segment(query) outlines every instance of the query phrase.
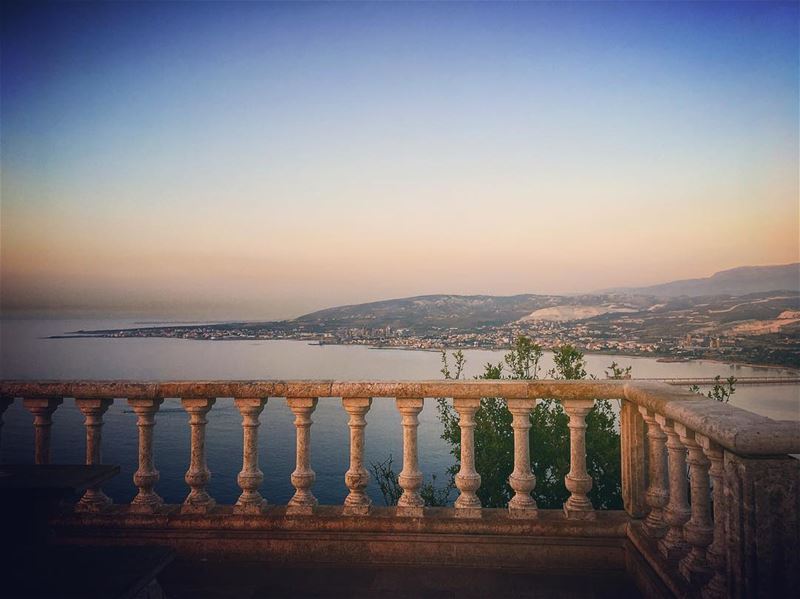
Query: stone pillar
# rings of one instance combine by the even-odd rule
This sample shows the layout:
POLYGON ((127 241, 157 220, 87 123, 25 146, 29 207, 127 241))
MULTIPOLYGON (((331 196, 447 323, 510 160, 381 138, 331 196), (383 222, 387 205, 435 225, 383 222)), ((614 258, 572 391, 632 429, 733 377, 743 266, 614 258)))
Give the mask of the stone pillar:
POLYGON ((206 492, 206 487, 211 476, 206 460, 205 440, 206 416, 216 401, 214 398, 190 398, 181 400, 183 407, 189 414, 189 421, 191 429, 191 455, 190 466, 185 476, 185 480, 191 489, 181 508, 181 513, 197 513, 204 514, 210 512, 216 504, 215 500, 206 492))
POLYGON ((315 479, 315 474, 310 465, 311 438, 310 433, 310 428, 313 422, 310 417, 316 407, 318 398, 288 398, 287 403, 295 416, 296 436, 296 468, 291 477, 291 481, 296 490, 287 507, 286 514, 291 515, 311 515, 318 502, 311 489, 315 479))
POLYGON ((3 424, 3 415, 7 408, 13 403, 14 399, 13 397, 0 397, 0 450, 2 450, 2 436, 1 436, 3 424))
POLYGON ((737 599, 752 597, 795 597, 800 586, 800 485, 800 461, 790 456, 742 457, 724 450, 724 504, 726 512, 726 540, 728 596, 737 599))
POLYGON ((63 402, 63 398, 49 398, 45 399, 23 399, 23 406, 34 415, 34 452, 35 464, 50 464, 50 446, 51 438, 52 416, 59 405, 63 402))
POLYGON ((364 441, 366 422, 365 416, 371 406, 372 398, 343 398, 342 403, 350 417, 348 423, 350 431, 350 466, 345 476, 345 482, 350 492, 344 502, 343 515, 365 515, 369 513, 372 502, 366 492, 369 477, 369 473, 364 466, 364 441))
POLYGON ((688 462, 690 473, 691 499, 691 518, 684 526, 684 536, 690 547, 690 552, 679 562, 679 570, 694 588, 698 588, 704 585, 710 580, 712 573, 706 554, 706 550, 713 540, 713 529, 711 521, 709 462, 700 444, 696 441, 694 432, 679 423, 674 423, 675 430, 679 433, 681 442, 688 448, 688 462))
POLYGON ((568 399, 562 401, 565 411, 569 416, 570 442, 570 470, 565 479, 565 485, 571 494, 564 505, 564 512, 567 518, 574 519, 594 519, 595 515, 593 507, 587 495, 592 487, 592 480, 587 471, 586 454, 586 424, 585 419, 594 404, 594 399, 568 399))
POLYGON ((653 538, 660 538, 666 531, 666 525, 663 518, 663 509, 667 504, 669 493, 667 487, 667 479, 665 443, 666 436, 656 421, 654 413, 640 405, 639 410, 647 426, 648 452, 648 485, 646 495, 646 501, 649 508, 649 512, 644 522, 644 531, 653 538))
POLYGON ((631 518, 642 518, 647 514, 646 493, 645 448, 645 423, 635 403, 623 399, 620 414, 621 470, 622 493, 624 508, 631 518))
POLYGON ((243 439, 243 464, 242 469, 237 478, 237 482, 242 490, 242 492, 233 509, 235 514, 258 514, 262 512, 267 503, 258 490, 263 480, 263 472, 259 469, 258 440, 259 416, 262 412, 268 400, 267 398, 235 398, 234 402, 242 417, 243 439))
POLYGON ((461 435, 460 444, 460 469, 455 478, 455 482, 460 494, 455 502, 455 513, 456 517, 473 518, 481 518, 481 503, 476 493, 480 486, 481 478, 475 468, 474 430, 476 425, 475 415, 480 405, 480 399, 453 398, 454 409, 459 413, 459 423, 461 435))
POLYGON ((684 538, 684 526, 691 516, 688 500, 686 456, 686 449, 674 427, 674 422, 660 415, 655 415, 656 420, 664 432, 667 438, 666 446, 669 454, 669 500, 663 515, 664 520, 669 527, 668 531, 659 541, 659 549, 662 555, 673 564, 678 562, 688 551, 689 547, 684 538))
MULTIPOLYGON (((102 399, 76 398, 76 405, 85 417, 86 439, 86 465, 95 465, 101 463, 101 451, 103 415, 112 403, 114 399, 102 399)), ((101 511, 111 504, 112 500, 98 487, 90 487, 84 494, 76 506, 76 511, 93 512, 101 511)))
POLYGON ((727 593, 725 574, 726 561, 725 548, 725 520, 724 493, 724 466, 723 462, 724 456, 722 448, 707 437, 696 434, 695 438, 702 447, 711 464, 709 472, 712 481, 713 515, 713 540, 707 551, 707 557, 713 573, 708 585, 702 590, 703 599, 723 599, 727 593))
POLYGON ((530 414, 535 405, 536 399, 508 399, 507 403, 512 416, 512 425, 514 433, 514 469, 509 478, 509 484, 516 493, 509 502, 509 515, 513 518, 535 518, 537 514, 537 505, 531 494, 535 486, 536 479, 531 469, 529 433, 531 427, 530 414))
POLYGON ((403 517, 422 517, 424 512, 424 502, 419 493, 423 480, 423 476, 419 469, 418 456, 417 432, 419 424, 418 417, 423 408, 424 400, 420 398, 397 398, 396 403, 397 407, 402 416, 403 436, 403 467, 398 477, 398 482, 403 491, 402 496, 398 499, 396 514, 403 517))
POLYGON ((134 483, 138 489, 138 493, 132 501, 130 507, 131 511, 138 513, 154 513, 163 503, 163 499, 153 490, 159 479, 159 472, 154 468, 153 445, 153 431, 155 424, 155 415, 163 402, 163 398, 149 399, 140 399, 128 399, 128 403, 137 416, 138 438, 138 468, 133 477, 134 483))

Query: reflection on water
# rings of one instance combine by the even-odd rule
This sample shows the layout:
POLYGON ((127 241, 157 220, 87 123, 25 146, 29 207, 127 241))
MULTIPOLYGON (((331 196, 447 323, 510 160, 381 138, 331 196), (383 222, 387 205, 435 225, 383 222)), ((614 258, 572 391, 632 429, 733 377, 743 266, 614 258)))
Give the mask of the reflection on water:
MULTIPOLYGON (((75 330, 134 326, 132 321, 0 320, 0 376, 5 379, 252 379, 256 378, 439 379, 440 357, 438 353, 400 350, 373 350, 360 346, 316 346, 294 341, 227 341, 209 342, 172 339, 48 339, 44 337, 75 330)), ((341 503, 348 492, 343 481, 349 460, 347 416, 338 399, 321 399, 312 420, 312 465, 318 476, 313 490, 323 504, 341 503)), ((294 468, 295 451, 293 417, 284 400, 272 399, 262 415, 260 459, 265 476, 262 492, 271 503, 286 503, 294 492, 288 477, 294 468)), ((235 478, 241 468, 241 418, 231 400, 220 399, 208 415, 208 464, 213 476, 208 489, 219 502, 232 503, 240 493, 235 478)), ((188 491, 183 479, 189 460, 189 419, 177 400, 166 400, 159 412, 155 432, 155 462, 162 475, 157 490, 169 502, 181 502, 188 491)), ((103 462, 120 464, 123 472, 103 488, 117 501, 129 501, 135 493, 131 478, 136 467, 137 451, 136 419, 124 401, 116 401, 105 416, 103 462)), ((587 355, 587 371, 601 378, 612 359, 624 366, 632 365, 634 377, 665 377, 762 376, 785 375, 788 371, 744 366, 737 367, 711 362, 660 363, 651 358, 587 355)), ((367 417, 365 461, 381 461, 391 452, 399 470, 402 452, 400 417, 391 399, 376 399, 367 417)), ((800 387, 794 385, 740 386, 730 403, 773 418, 800 420, 800 387)), ((53 416, 53 462, 82 463, 85 457, 83 418, 72 400, 66 400, 53 416)), ((436 416, 435 402, 428 400, 419 420, 420 466, 427 477, 436 473, 440 481, 453 459, 440 437, 441 427, 436 416)), ((4 415, 2 462, 21 463, 33 461, 32 417, 17 401, 4 415)), ((502 361, 503 351, 466 350, 468 377, 481 372, 485 363, 502 361)), ((373 480, 368 491, 376 502, 382 500, 373 480)), ((543 371, 553 366, 548 353, 543 361, 543 371)))

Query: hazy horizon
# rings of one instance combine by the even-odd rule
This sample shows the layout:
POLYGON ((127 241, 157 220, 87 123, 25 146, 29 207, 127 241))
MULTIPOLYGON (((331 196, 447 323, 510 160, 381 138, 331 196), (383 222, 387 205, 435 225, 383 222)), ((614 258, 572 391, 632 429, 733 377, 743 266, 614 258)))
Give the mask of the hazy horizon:
POLYGON ((468 294, 573 293, 697 278, 739 266, 796 263, 800 258, 797 3, 445 3, 4 4, 0 48, 1 187, 0 260, 2 314, 128 314, 208 320, 285 318, 336 305, 438 293, 468 294))

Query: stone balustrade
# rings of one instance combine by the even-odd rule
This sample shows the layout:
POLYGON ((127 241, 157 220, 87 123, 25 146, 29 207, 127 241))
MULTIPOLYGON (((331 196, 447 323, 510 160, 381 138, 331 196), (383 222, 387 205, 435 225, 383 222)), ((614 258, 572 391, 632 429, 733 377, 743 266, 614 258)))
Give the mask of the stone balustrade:
POLYGON ((515 462, 507 481, 513 492, 504 517, 518 523, 516 531, 534 531, 541 517, 568 532, 606 526, 588 497, 594 483, 587 469, 586 419, 597 399, 620 400, 621 471, 628 539, 672 594, 711 597, 763 595, 800 586, 798 556, 800 469, 791 454, 800 453, 800 429, 796 423, 775 421, 659 383, 632 381, 456 381, 395 382, 279 381, 161 382, 103 381, 45 382, 7 381, 0 383, 0 431, 4 411, 18 397, 33 416, 35 463, 49 464, 53 416, 65 398, 74 398, 85 419, 86 463, 101 462, 103 414, 115 399, 125 398, 135 414, 138 431, 138 467, 132 479, 138 491, 129 506, 114 506, 100 488, 89 489, 74 507, 85 518, 120 518, 126 511, 141 518, 159 518, 171 508, 187 518, 224 517, 269 518, 267 502, 259 490, 264 477, 258 462, 258 429, 266 401, 285 400, 295 417, 296 465, 290 481, 296 490, 281 517, 314 519, 332 512, 319 504, 313 492, 316 475, 312 467, 312 415, 319 402, 339 398, 349 418, 350 464, 343 478, 349 492, 337 514, 367 522, 376 517, 367 489, 369 475, 364 464, 364 443, 369 436, 368 415, 373 402, 393 397, 403 433, 403 466, 397 481, 403 492, 391 517, 422 522, 431 518, 452 518, 458 531, 485 530, 485 514, 498 512, 480 506, 481 473, 476 470, 475 447, 476 414, 482 397, 504 398, 511 413, 515 462), (454 479, 459 493, 449 513, 426 509, 420 493, 422 479, 417 431, 426 398, 451 398, 461 432, 459 470, 454 479), (537 481, 531 469, 531 412, 542 397, 559 400, 569 418, 569 471, 563 483, 569 495, 560 513, 539 509, 532 495, 537 481), (242 417, 243 463, 237 479, 242 494, 227 513, 206 490, 210 479, 205 446, 207 415, 217 402, 232 399, 242 417), (157 492, 159 477, 152 445, 159 407, 166 398, 178 398, 189 419, 191 455, 185 478, 189 493, 180 508, 167 507, 157 492))

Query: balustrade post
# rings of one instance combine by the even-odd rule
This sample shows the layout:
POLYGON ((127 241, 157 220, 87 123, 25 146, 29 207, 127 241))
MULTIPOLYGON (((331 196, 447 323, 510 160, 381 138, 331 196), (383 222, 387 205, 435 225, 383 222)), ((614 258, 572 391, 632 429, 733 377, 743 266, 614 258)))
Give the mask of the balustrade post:
POLYGON ((32 398, 23 400, 24 407, 34 415, 34 452, 35 464, 50 464, 50 459, 51 432, 52 422, 52 416, 56 409, 63 402, 63 398, 50 398, 44 399, 32 398))
MULTIPOLYGON (((112 403, 114 399, 76 398, 76 405, 85 417, 86 439, 86 465, 92 465, 101 464, 101 452, 103 415, 112 403)), ((112 500, 103 492, 99 486, 88 488, 75 507, 76 511, 93 512, 101 511, 111 504, 112 500)))
POLYGON ((593 399, 567 399, 562 402, 565 412, 569 415, 570 443, 570 470, 565 479, 565 485, 571 494, 563 506, 566 517, 572 519, 595 519, 595 515, 593 507, 587 495, 592 487, 592 479, 587 472, 586 443, 585 437, 586 429, 585 418, 595 403, 593 399))
POLYGON ((508 399, 507 403, 512 416, 512 424, 514 435, 514 469, 509 478, 509 484, 516 493, 509 502, 509 515, 513 518, 535 518, 538 514, 536 500, 530 495, 535 487, 536 479, 531 469, 530 448, 530 439, 529 432, 531 427, 530 414, 536 403, 536 399, 508 399))
POLYGON ((233 509, 235 514, 258 514, 262 512, 267 503, 258 490, 263 481, 264 476, 259 468, 258 441, 259 418, 269 398, 235 398, 234 402, 242 417, 243 441, 243 462, 242 469, 237 478, 237 482, 242 491, 233 509))
POLYGON ((423 398, 398 398, 395 402, 402 417, 403 435, 403 467, 398 477, 398 482, 403 492, 397 503, 396 515, 404 517, 422 517, 424 512, 424 502, 419 493, 423 479, 418 462, 418 441, 417 433, 419 424, 418 415, 422 411, 424 402, 423 398))
POLYGON ((713 517, 713 538, 712 543, 707 550, 707 558, 712 569, 713 574, 711 579, 702 592, 703 599, 721 599, 727 595, 725 572, 726 565, 725 544, 725 519, 724 492, 724 467, 723 463, 724 455, 722 448, 707 437, 696 433, 695 438, 702 447, 711 464, 709 471, 712 483, 713 517))
POLYGON ((711 522, 710 488, 709 469, 710 463, 700 445, 696 440, 694 432, 678 422, 673 425, 680 436, 680 440, 688 449, 687 461, 690 471, 691 503, 691 517, 684 527, 684 536, 690 547, 690 552, 679 562, 679 570, 693 587, 699 587, 709 582, 712 572, 706 554, 706 549, 713 541, 713 528, 711 522))
POLYGON ((656 420, 661 427, 667 438, 669 485, 669 499, 664 511, 663 517, 669 528, 665 535, 660 539, 658 544, 660 552, 669 561, 674 563, 680 560, 689 550, 689 546, 684 537, 684 527, 691 515, 688 499, 686 455, 686 448, 681 441, 672 420, 660 415, 655 415, 656 420))
POLYGON ((3 417, 4 413, 9 406, 13 403, 14 399, 13 397, 8 397, 4 396, 0 398, 0 453, 2 449, 2 439, 3 417))
POLYGON ((481 478, 475 468, 474 430, 476 425, 475 415, 480 406, 480 399, 454 398, 453 403, 455 409, 459 415, 460 439, 460 469, 455 478, 456 487, 461 491, 455 502, 455 513, 456 517, 473 518, 478 518, 482 517, 481 508, 481 503, 476 493, 480 486, 481 478))
POLYGON ((663 509, 667 505, 669 493, 667 487, 667 477, 665 443, 666 436, 656 421, 654 413, 644 407, 639 406, 639 410, 647 426, 648 452, 648 485, 646 495, 646 501, 650 511, 644 521, 644 531, 653 538, 659 538, 663 536, 667 529, 663 516, 663 509))
POLYGON ((795 597, 800 586, 800 552, 797 547, 800 533, 800 460, 786 455, 750 457, 741 456, 724 450, 724 490, 727 596, 736 599, 755 597, 795 597))
POLYGON ((647 514, 646 493, 645 451, 646 443, 645 439, 646 433, 645 423, 636 404, 627 400, 622 400, 620 414, 621 473, 622 492, 624 508, 631 518, 642 518, 647 514))
POLYGON ((350 431, 350 465, 345 477, 345 482, 350 492, 344 502, 343 515, 365 515, 369 513, 372 502, 366 492, 369 477, 369 473, 364 466, 364 442, 366 422, 365 416, 370 408, 372 402, 372 398, 342 398, 342 404, 350 417, 348 423, 350 431))
POLYGON ((287 507, 286 514, 291 515, 311 515, 318 502, 311 490, 316 475, 310 466, 311 439, 310 428, 313 422, 310 417, 317 405, 318 398, 287 398, 287 404, 295 415, 296 437, 296 468, 291 476, 291 481, 296 490, 287 507))
POLYGON ((185 480, 191 489, 181 508, 181 513, 197 513, 204 514, 210 512, 216 504, 215 500, 210 496, 206 489, 211 474, 207 466, 205 442, 205 434, 207 422, 206 416, 216 401, 214 398, 185 398, 181 400, 183 408, 189 413, 189 421, 191 429, 191 453, 190 466, 185 476, 185 480))
POLYGON ((153 490, 159 479, 159 471, 154 467, 153 446, 153 431, 155 424, 155 415, 164 400, 163 398, 147 399, 136 398, 127 400, 129 405, 137 416, 138 440, 138 468, 133 477, 133 481, 138 489, 138 493, 131 502, 130 510, 137 513, 155 513, 163 503, 163 499, 153 490))

